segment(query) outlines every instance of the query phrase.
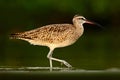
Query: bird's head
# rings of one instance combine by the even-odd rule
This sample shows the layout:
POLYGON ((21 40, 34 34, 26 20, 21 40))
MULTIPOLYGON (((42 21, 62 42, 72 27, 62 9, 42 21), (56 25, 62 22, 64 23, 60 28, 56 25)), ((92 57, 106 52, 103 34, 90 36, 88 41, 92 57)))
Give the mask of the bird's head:
POLYGON ((73 23, 77 23, 82 24, 86 23, 91 24, 96 24, 93 22, 88 20, 84 17, 83 16, 75 15, 73 19, 73 23))
POLYGON ((99 24, 88 20, 84 17, 83 16, 75 15, 73 19, 73 24, 78 24, 83 25, 85 23, 92 24, 96 25, 101 28, 104 29, 104 27, 103 27, 99 24))

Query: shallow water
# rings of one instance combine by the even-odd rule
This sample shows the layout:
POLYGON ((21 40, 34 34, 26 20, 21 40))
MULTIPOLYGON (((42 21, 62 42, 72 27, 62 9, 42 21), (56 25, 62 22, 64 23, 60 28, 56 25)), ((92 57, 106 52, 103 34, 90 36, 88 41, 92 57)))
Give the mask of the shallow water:
POLYGON ((70 79, 68 80, 72 79, 76 80, 77 79, 81 79, 85 80, 86 78, 86 80, 90 79, 94 80, 93 79, 97 80, 96 79, 98 80, 105 79, 113 80, 111 79, 115 80, 119 80, 120 78, 120 69, 116 68, 114 68, 103 70, 92 70, 76 69, 74 68, 70 69, 66 68, 54 67, 52 71, 50 71, 49 67, 0 67, 0 80, 10 79, 14 80, 13 79, 17 80, 15 79, 20 80, 18 79, 22 80, 21 79, 25 80, 23 79, 28 80, 26 79, 31 80, 40 79, 45 80, 49 79, 53 80, 56 79, 54 80, 58 79, 56 80, 70 79))

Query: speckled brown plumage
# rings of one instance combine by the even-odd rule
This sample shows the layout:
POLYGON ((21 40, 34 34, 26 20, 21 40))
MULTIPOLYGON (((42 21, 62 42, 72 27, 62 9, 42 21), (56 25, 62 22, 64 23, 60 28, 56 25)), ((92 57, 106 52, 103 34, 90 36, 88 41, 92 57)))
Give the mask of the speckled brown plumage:
POLYGON ((72 41, 74 38, 74 42, 78 37, 79 36, 75 34, 78 34, 75 32, 76 28, 74 25, 70 24, 50 24, 52 25, 47 25, 36 29, 20 33, 16 33, 12 35, 13 38, 25 40, 31 42, 33 44, 37 45, 36 42, 39 41, 38 45, 48 46, 45 44, 53 44, 51 45, 55 44, 55 45, 63 42, 67 40, 69 40, 71 43, 71 39, 72 41))
POLYGON ((74 16, 73 20, 73 24, 53 24, 44 26, 39 28, 24 32, 20 33, 16 33, 11 35, 11 38, 17 39, 21 39, 29 42, 32 44, 36 45, 47 46, 51 49, 50 50, 47 56, 48 59, 49 57, 50 64, 50 68, 52 68, 52 60, 60 62, 64 64, 68 67, 73 67, 70 64, 63 60, 62 60, 55 58, 52 57, 52 53, 55 48, 68 46, 72 44, 77 41, 78 38, 82 35, 84 31, 83 24, 87 22, 87 20, 82 16, 74 16))

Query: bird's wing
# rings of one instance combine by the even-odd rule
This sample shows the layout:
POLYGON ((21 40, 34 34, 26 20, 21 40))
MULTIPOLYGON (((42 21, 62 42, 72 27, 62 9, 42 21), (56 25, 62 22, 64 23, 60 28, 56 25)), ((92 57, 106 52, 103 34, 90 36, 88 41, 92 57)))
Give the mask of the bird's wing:
POLYGON ((71 24, 51 24, 53 25, 49 25, 41 27, 36 29, 21 33, 19 35, 20 38, 28 39, 35 40, 47 41, 52 43, 53 42, 57 41, 61 42, 65 40, 68 36, 69 33, 72 32, 73 25, 71 24))

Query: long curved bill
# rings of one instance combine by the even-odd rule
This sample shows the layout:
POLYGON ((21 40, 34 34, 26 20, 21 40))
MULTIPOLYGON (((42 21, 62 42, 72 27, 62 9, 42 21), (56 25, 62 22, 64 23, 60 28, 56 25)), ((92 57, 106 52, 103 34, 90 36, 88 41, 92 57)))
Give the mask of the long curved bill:
POLYGON ((92 21, 86 20, 86 22, 84 23, 92 24, 96 25, 102 28, 104 27, 102 26, 101 25, 97 23, 92 21))
POLYGON ((84 20, 87 22, 84 23, 92 24, 96 24, 96 23, 88 20, 84 20))

